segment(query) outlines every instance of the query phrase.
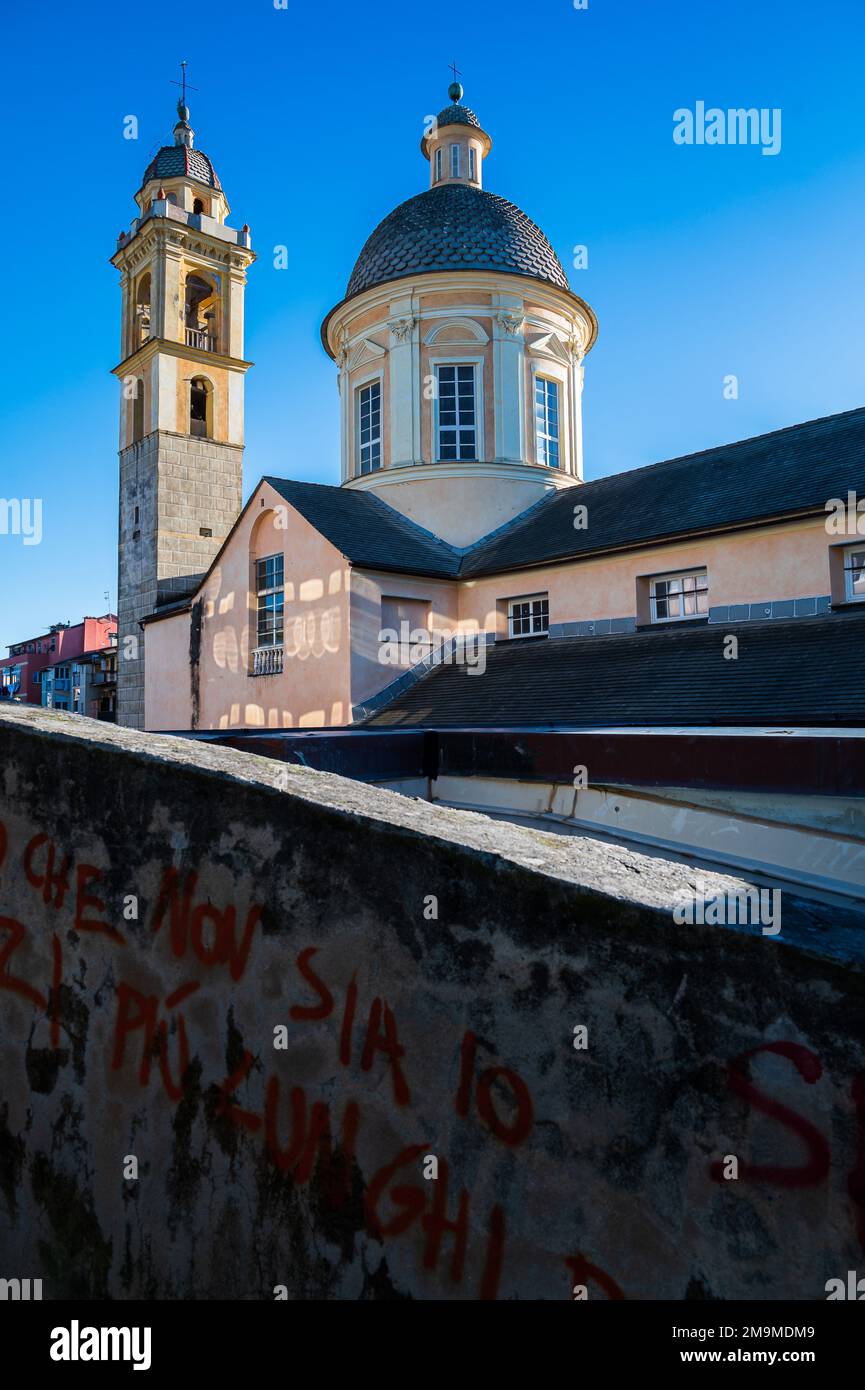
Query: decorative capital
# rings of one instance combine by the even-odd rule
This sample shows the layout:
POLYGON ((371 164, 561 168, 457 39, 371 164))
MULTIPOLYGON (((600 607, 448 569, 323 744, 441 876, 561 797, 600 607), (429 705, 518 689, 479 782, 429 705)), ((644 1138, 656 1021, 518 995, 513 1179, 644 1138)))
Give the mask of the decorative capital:
POLYGON ((581 334, 577 333, 566 340, 566 345, 569 351, 572 355, 577 365, 581 364, 585 355, 585 345, 584 340, 581 334))
POLYGON ((388 321, 388 327, 391 333, 398 343, 403 343, 410 340, 412 332, 417 321, 414 316, 407 316, 388 321))
POLYGON ((502 310, 496 315, 498 323, 508 336, 515 336, 520 330, 524 322, 524 315, 515 311, 502 310))

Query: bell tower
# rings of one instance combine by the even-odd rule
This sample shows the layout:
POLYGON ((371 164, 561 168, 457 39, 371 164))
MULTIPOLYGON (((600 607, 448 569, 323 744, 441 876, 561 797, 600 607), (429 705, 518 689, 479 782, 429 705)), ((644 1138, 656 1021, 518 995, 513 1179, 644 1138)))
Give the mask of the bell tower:
POLYGON ((128 232, 121 232, 112 261, 121 276, 121 361, 113 370, 120 382, 118 648, 118 722, 129 727, 144 727, 145 630, 140 620, 194 592, 241 510, 245 374, 251 364, 244 359, 244 293, 247 269, 254 259, 248 225, 237 230, 228 226, 229 204, 209 157, 195 147, 183 86, 173 144, 160 148, 146 170, 135 200, 139 211, 128 232))

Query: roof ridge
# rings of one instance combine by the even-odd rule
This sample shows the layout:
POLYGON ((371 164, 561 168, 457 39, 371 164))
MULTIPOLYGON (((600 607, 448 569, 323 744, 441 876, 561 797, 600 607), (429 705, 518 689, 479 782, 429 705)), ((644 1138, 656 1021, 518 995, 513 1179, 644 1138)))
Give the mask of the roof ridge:
POLYGON ((544 494, 528 507, 493 530, 483 535, 470 545, 459 549, 461 560, 470 558, 473 552, 510 529, 516 529, 519 524, 532 518, 533 514, 544 506, 553 502, 565 491, 569 492, 573 490, 569 488, 549 492, 544 494))
POLYGON ((651 469, 660 468, 676 463, 680 463, 756 443, 756 442, 800 430, 810 426, 854 416, 860 414, 865 415, 865 404, 848 410, 806 420, 755 435, 694 451, 689 454, 674 456, 635 468, 621 470, 617 473, 604 474, 596 478, 584 480, 584 486, 645 472, 651 469))
POLYGON ((264 475, 258 483, 267 482, 279 492, 282 486, 326 491, 341 497, 351 495, 360 498, 368 498, 376 507, 385 509, 381 512, 391 524, 403 524, 406 529, 432 543, 440 550, 458 562, 462 554, 461 550, 423 526, 385 501, 373 492, 368 490, 346 489, 341 485, 327 484, 301 480, 278 478, 272 475, 264 475))

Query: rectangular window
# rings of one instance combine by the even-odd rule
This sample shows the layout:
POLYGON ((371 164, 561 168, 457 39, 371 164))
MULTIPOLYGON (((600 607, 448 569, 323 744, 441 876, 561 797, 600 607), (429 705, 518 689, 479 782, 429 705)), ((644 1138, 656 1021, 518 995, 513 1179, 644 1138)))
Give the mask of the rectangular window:
POLYGON ((549 600, 547 594, 540 594, 508 601, 508 634, 510 638, 546 634, 549 629, 549 600))
POLYGON ((706 571, 668 575, 652 579, 650 591, 650 616, 652 622, 659 622, 694 618, 708 613, 708 580, 706 571))
POLYGON ((437 182, 441 180, 442 174, 442 151, 441 147, 438 147, 435 152, 435 164, 434 181, 437 182))
POLYGON ((284 591, 284 558, 281 553, 256 560, 257 624, 258 647, 282 646, 283 641, 284 591))
POLYGON ((551 467, 559 467, 559 391, 558 382, 537 375, 535 383, 536 458, 538 463, 551 467))
POLYGON ((474 148, 470 146, 468 155, 469 159, 469 179, 472 181, 476 181, 476 153, 474 148))
POLYGON ((847 602, 852 602, 865 600, 865 549, 855 548, 849 548, 844 555, 845 594, 847 602))
POLYGON ((460 171, 460 146, 457 144, 452 144, 450 148, 451 150, 451 177, 459 177, 460 171))
POLYGON ((477 437, 475 391, 475 370, 472 364, 440 365, 436 367, 438 415, 437 430, 437 457, 439 461, 473 460, 477 458, 477 437))
POLYGON ((381 468, 381 388, 379 380, 359 389, 357 393, 357 473, 366 474, 381 468))

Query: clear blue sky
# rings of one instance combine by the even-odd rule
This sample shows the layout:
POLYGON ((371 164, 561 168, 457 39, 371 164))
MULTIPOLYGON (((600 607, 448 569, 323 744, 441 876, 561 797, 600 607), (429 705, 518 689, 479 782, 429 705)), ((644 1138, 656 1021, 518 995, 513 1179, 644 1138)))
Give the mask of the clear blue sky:
POLYGON ((155 0, 134 11, 98 0, 82 6, 50 2, 6 9, 0 91, 4 132, 4 367, 0 384, 0 497, 43 498, 42 544, 0 534, 0 650, 53 622, 103 612, 105 589, 116 607, 117 386, 109 371, 119 356, 119 286, 108 258, 135 211, 132 198, 153 149, 171 140, 179 59, 188 59, 196 143, 212 157, 231 203, 233 225, 249 222, 258 257, 247 292, 247 391, 245 493, 266 473, 333 483, 339 481, 336 372, 319 345, 320 319, 341 296, 359 248, 382 215, 427 185, 427 165, 417 149, 425 116, 445 105, 451 59, 462 69, 466 100, 494 139, 484 185, 516 202, 545 230, 579 292, 599 314, 600 337, 587 362, 584 404, 587 477, 602 476, 865 403, 863 244, 865 237, 865 108, 862 96, 863 0, 591 0, 583 12, 569 0, 475 0, 475 4, 333 3, 276 10, 272 0, 212 0, 196 8, 155 0), (782 109, 782 148, 773 158, 752 147, 677 146, 672 139, 674 110, 706 105, 782 109), (123 139, 123 119, 133 113, 141 122, 138 142, 123 139), (589 268, 571 269, 574 244, 589 246, 589 268), (273 269, 273 246, 287 245, 290 269, 273 269), (739 400, 723 399, 723 378, 739 377, 739 400))

